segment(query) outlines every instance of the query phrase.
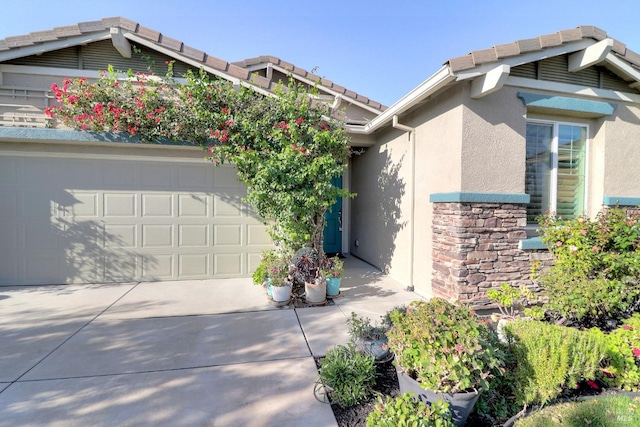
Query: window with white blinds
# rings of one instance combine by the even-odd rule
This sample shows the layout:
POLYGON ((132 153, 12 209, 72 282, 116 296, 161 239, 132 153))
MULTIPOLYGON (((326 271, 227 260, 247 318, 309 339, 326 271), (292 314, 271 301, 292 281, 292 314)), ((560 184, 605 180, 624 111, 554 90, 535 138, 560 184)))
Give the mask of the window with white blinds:
POLYGON ((527 208, 527 223, 537 223, 536 217, 551 211, 564 218, 576 218, 584 213, 585 199, 587 126, 567 123, 528 122, 526 132, 526 165, 525 192, 530 195, 530 203, 527 208))

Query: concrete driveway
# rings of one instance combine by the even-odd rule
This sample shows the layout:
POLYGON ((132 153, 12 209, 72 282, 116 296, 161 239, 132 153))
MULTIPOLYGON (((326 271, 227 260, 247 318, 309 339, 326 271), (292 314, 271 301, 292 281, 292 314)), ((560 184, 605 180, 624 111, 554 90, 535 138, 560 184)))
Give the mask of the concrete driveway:
POLYGON ((270 304, 261 288, 252 285, 250 279, 238 279, 122 284, 0 287, 0 426, 264 426, 336 426, 330 406, 317 401, 312 394, 317 375, 313 356, 323 356, 332 345, 348 342, 345 319, 353 310, 374 319, 391 308, 418 298, 416 294, 404 291, 399 284, 357 259, 347 258, 341 297, 332 306, 291 309, 280 309, 270 304))

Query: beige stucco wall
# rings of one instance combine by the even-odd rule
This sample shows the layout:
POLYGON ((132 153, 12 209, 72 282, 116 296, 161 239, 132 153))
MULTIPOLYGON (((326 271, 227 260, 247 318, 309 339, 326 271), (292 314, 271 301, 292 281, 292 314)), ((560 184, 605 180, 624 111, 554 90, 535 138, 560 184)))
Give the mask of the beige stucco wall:
POLYGON ((517 90, 513 88, 505 88, 479 99, 472 99, 469 95, 470 83, 464 86, 463 138, 461 160, 462 164, 461 191, 466 192, 495 193, 524 193, 525 163, 526 148, 525 139, 526 122, 525 118, 526 110, 521 100, 516 97, 517 90))
POLYGON ((432 262, 431 225, 432 207, 428 197, 431 193, 460 191, 461 175, 462 108, 460 101, 463 92, 457 87, 433 99, 425 106, 401 117, 400 122, 404 125, 416 128, 415 141, 415 186, 412 187, 412 166, 410 144, 408 133, 388 127, 375 135, 377 143, 362 155, 352 159, 352 188, 358 195, 352 202, 352 226, 350 244, 351 253, 386 271, 405 286, 410 284, 413 269, 413 284, 417 292, 426 296, 430 295, 432 262), (412 197, 415 201, 415 216, 411 223, 412 197), (414 251, 412 270, 411 265, 411 246, 414 251), (413 243, 411 237, 412 230, 414 234, 413 243))
POLYGON ((640 197, 640 107, 623 104, 619 104, 614 113, 614 118, 603 125, 606 139, 604 146, 604 164, 605 172, 603 188, 604 196, 640 197))

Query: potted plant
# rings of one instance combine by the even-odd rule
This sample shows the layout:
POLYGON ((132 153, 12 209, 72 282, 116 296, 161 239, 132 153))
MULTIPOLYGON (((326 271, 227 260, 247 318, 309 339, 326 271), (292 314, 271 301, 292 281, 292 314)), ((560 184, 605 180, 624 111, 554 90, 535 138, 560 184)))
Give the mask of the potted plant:
POLYGON ((324 278, 321 274, 320 263, 320 256, 317 251, 310 247, 306 247, 301 249, 294 255, 292 263, 293 269, 293 277, 299 283, 304 283, 305 289, 305 298, 308 303, 315 304, 320 304, 326 302, 326 282, 324 278))
POLYGON ((328 297, 333 297, 339 295, 340 292, 341 280, 344 268, 344 262, 337 256, 329 258, 325 257, 321 263, 321 275, 326 279, 326 292, 328 297))
POLYGON ((276 252, 273 248, 268 250, 265 250, 261 253, 260 262, 258 266, 254 272, 252 276, 253 283, 256 285, 260 285, 266 288, 267 294, 268 296, 272 296, 272 292, 270 272, 271 267, 277 257, 276 252))
POLYGON ((276 302, 282 303, 283 302, 288 302, 291 296, 292 286, 293 286, 290 274, 291 265, 290 258, 284 255, 274 256, 270 264, 268 272, 272 289, 272 299, 276 302))
POLYGON ((372 324, 369 318, 358 316, 355 312, 351 312, 351 317, 347 320, 350 339, 361 351, 374 357, 377 362, 381 362, 388 361, 392 355, 389 350, 388 341, 386 333, 390 327, 389 317, 382 316, 382 324, 372 324))
POLYGON ((409 393, 406 393, 394 398, 390 397, 383 398, 379 396, 372 412, 368 416, 366 422, 366 427, 452 427, 456 425, 452 422, 448 403, 441 401, 437 401, 430 405, 416 399, 409 393))
POLYGON ((429 301, 412 302, 405 310, 394 310, 390 314, 393 325, 387 333, 390 350, 394 352, 401 393, 414 391, 419 398, 428 402, 443 400, 450 403, 453 419, 459 425, 463 425, 483 389, 488 389, 488 381, 495 373, 499 373, 504 364, 504 355, 498 347, 496 335, 485 323, 481 323, 470 309, 451 303, 439 298, 434 298, 429 301))

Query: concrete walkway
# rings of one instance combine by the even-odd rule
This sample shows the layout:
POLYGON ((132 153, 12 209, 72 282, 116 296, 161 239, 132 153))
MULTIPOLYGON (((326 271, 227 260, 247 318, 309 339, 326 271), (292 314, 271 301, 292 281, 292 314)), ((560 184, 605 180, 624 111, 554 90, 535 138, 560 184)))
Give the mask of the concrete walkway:
POLYGON ((332 306, 281 310, 269 303, 263 290, 248 279, 236 279, 146 283, 87 285, 0 287, 0 426, 185 426, 320 427, 337 425, 330 406, 316 401, 312 392, 317 375, 313 356, 323 356, 332 345, 348 342, 346 320, 352 310, 376 320, 389 309, 419 298, 416 294, 404 291, 399 284, 355 258, 347 258, 341 295, 332 306))

